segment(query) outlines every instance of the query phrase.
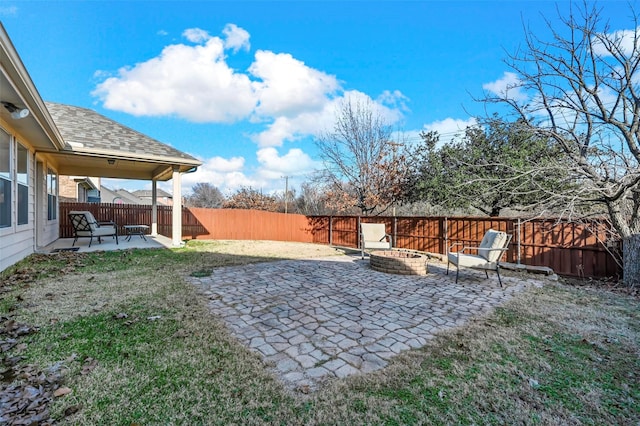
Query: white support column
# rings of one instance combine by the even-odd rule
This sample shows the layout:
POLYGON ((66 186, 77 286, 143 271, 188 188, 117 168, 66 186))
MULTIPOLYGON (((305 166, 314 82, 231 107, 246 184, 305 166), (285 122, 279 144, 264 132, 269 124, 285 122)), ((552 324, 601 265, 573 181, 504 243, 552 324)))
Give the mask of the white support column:
POLYGON ((172 242, 174 246, 180 246, 182 243, 182 206, 181 183, 181 174, 178 167, 174 167, 172 181, 173 179, 173 198, 172 221, 172 242))
POLYGON ((154 236, 158 236, 158 231, 157 227, 158 223, 157 214, 157 181, 152 179, 152 212, 151 235, 154 236))

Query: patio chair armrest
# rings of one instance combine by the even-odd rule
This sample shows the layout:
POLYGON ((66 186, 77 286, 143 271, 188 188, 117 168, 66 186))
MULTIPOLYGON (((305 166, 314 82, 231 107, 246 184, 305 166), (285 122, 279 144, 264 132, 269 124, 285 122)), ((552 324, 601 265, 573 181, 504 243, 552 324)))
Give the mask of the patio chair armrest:
POLYGON ((491 251, 500 251, 504 252, 509 250, 508 246, 503 248, 483 248, 484 250, 491 251))
POLYGON ((481 247, 473 246, 464 246, 460 251, 461 253, 466 251, 467 250, 473 250, 477 251, 481 249, 481 247))
POLYGON ((510 249, 508 247, 502 248, 489 248, 479 247, 469 246, 465 246, 459 252, 463 253, 466 249, 473 250, 480 250, 480 249, 488 251, 500 251, 505 252, 503 251, 507 251, 510 249))
MULTIPOLYGON (((462 249, 461 249, 456 252, 461 253, 462 253, 466 251, 467 250, 479 250, 480 248, 481 247, 469 246, 463 246, 462 249)), ((462 245, 465 243, 454 243, 454 244, 450 246, 449 250, 451 253, 451 249, 452 249, 456 246, 462 245)))
POLYGON ((99 221, 97 222, 96 222, 98 226, 109 226, 109 225, 113 226, 117 226, 117 224, 113 221, 99 221))
POLYGON ((449 245, 448 251, 451 252, 454 247, 462 245, 462 243, 458 242, 455 243, 450 246, 449 245))

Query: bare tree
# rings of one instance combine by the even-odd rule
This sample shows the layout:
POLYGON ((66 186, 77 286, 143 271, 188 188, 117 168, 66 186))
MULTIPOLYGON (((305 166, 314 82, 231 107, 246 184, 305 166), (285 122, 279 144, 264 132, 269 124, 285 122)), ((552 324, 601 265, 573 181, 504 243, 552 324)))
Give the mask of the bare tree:
POLYGON ((322 180, 338 210, 345 211, 354 206, 364 215, 383 213, 394 203, 400 200, 406 188, 407 170, 402 143, 391 141, 391 127, 384 122, 371 102, 345 101, 337 114, 333 131, 325 133, 316 140, 324 166, 322 180))
POLYGON ((299 194, 294 200, 296 211, 302 214, 309 215, 319 215, 328 213, 326 206, 326 198, 324 193, 316 186, 309 182, 305 182, 301 184, 299 194))
POLYGON ((260 191, 249 187, 243 187, 229 197, 223 204, 222 208, 247 209, 261 210, 273 212, 279 211, 279 204, 276 199, 276 197, 264 194, 260 191))
POLYGON ((205 182, 203 183, 197 183, 193 186, 191 195, 187 197, 186 202, 187 206, 207 208, 220 208, 226 199, 219 189, 210 183, 205 182))
POLYGON ((526 45, 512 55, 506 61, 520 79, 500 94, 487 94, 485 101, 506 104, 530 130, 552 141, 560 148, 563 158, 557 167, 569 167, 577 187, 570 191, 548 190, 545 202, 549 205, 561 206, 567 216, 589 212, 606 214, 623 241, 623 270, 625 284, 631 286, 640 283, 640 220, 638 213, 640 204, 640 38, 638 30, 638 15, 631 9, 630 31, 612 31, 602 16, 602 10, 596 5, 589 5, 585 2, 578 6, 572 4, 568 17, 560 16, 561 26, 546 23, 550 33, 547 41, 530 30, 525 29, 526 45))

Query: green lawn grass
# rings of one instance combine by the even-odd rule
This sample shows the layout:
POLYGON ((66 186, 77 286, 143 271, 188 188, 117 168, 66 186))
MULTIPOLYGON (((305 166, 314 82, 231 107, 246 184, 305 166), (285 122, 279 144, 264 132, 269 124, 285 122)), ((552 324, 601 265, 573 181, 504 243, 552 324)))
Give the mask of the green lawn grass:
POLYGON ((24 364, 33 364, 44 370, 55 365, 63 365, 64 383, 73 393, 53 400, 51 411, 58 424, 114 425, 197 424, 469 424, 637 424, 640 420, 640 377, 639 344, 640 316, 637 299, 605 290, 547 282, 543 288, 531 290, 466 326, 439 335, 423 348, 401 354, 384 370, 330 382, 312 395, 288 392, 257 356, 242 346, 207 308, 206 299, 185 281, 185 276, 203 274, 223 265, 237 265, 292 256, 327 255, 332 249, 300 244, 284 254, 260 244, 210 243, 192 242, 184 248, 172 250, 140 250, 33 257, 4 272, 0 314, 40 328, 38 332, 19 338, 25 345, 16 346, 8 355, 22 355, 24 364), (71 406, 81 406, 77 412, 65 418, 65 410, 71 406))

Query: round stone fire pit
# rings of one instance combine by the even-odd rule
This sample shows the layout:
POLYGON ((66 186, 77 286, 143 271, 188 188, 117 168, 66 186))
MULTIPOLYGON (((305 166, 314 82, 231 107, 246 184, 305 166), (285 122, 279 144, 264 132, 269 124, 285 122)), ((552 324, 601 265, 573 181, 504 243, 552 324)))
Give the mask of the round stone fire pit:
POLYGON ((383 251, 375 251, 370 254, 370 264, 372 268, 377 271, 388 273, 408 275, 426 275, 427 271, 427 257, 418 253, 406 251, 389 250, 383 251))

